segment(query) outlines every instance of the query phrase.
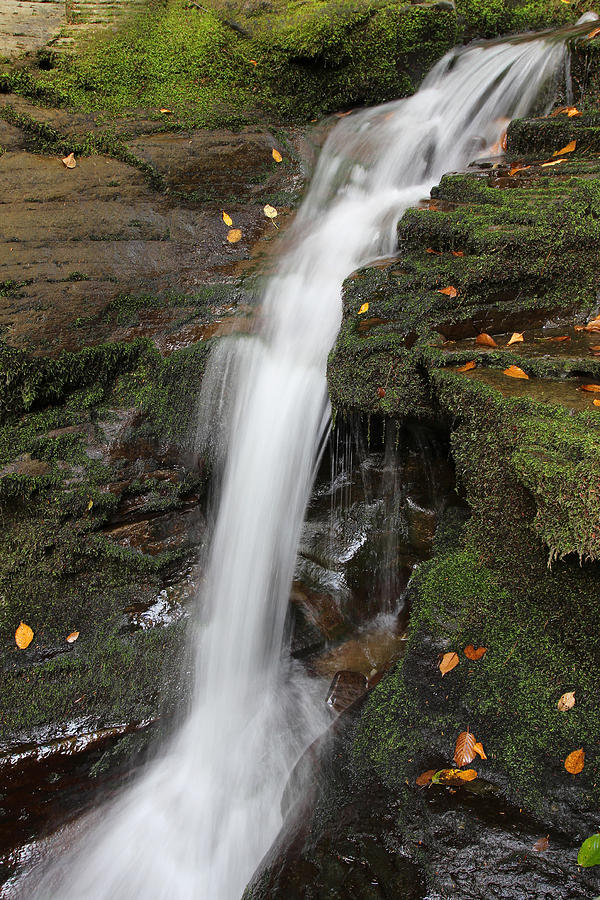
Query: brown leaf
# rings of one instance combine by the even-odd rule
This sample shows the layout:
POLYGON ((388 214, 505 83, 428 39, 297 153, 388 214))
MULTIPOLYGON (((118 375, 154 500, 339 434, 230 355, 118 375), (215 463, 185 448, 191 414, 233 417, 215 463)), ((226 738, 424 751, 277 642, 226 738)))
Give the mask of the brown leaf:
POLYGON ((71 153, 64 158, 62 158, 62 162, 67 169, 72 169, 76 167, 76 161, 73 153, 71 153))
POLYGON ((559 336, 554 336, 542 339, 543 340, 550 342, 563 342, 570 341, 570 336, 568 335, 561 335, 559 336))
POLYGON ((228 242, 232 243, 236 243, 240 241, 242 237, 242 233, 240 229, 232 229, 227 233, 227 238, 228 242))
POLYGON ((572 708, 575 704, 575 692, 571 691, 563 694, 558 701, 557 708, 561 711, 567 711, 572 708))
POLYGON ((383 399, 385 397, 386 393, 385 389, 383 387, 379 387, 377 390, 377 394, 379 398, 383 399))
POLYGON ((468 730, 460 733, 457 739, 455 747, 454 760, 457 766, 462 767, 472 762, 476 755, 474 747, 476 742, 473 734, 468 730))
POLYGON ((524 379, 529 379, 529 376, 520 368, 514 365, 512 365, 503 371, 503 375, 504 374, 510 377, 524 379))
POLYGON ((352 109, 348 111, 344 112, 338 112, 334 115, 338 118, 342 118, 348 116, 352 113, 352 109))
POLYGON ((468 371, 475 368, 476 366, 476 362, 474 361, 470 361, 458 368, 457 372, 463 372, 468 371))
POLYGON ((73 643, 78 639, 80 632, 78 631, 74 631, 69 634, 65 640, 69 643, 73 643))
POLYGON ((433 776, 432 781, 443 785, 459 786, 463 783, 472 781, 477 778, 477 772, 473 769, 467 769, 465 770, 448 768, 437 771, 433 776))
POLYGON ((600 392, 600 384, 586 384, 581 386, 577 389, 584 392, 600 392))
POLYGON ((545 836, 547 837, 542 837, 537 840, 533 846, 533 850, 537 852, 543 852, 548 849, 549 843, 549 836, 545 836))
POLYGON ((599 35, 600 35, 600 27, 593 29, 591 32, 586 35, 586 39, 590 40, 599 35))
POLYGON ((439 293, 446 295, 451 298, 455 298, 458 294, 457 289, 453 286, 449 286, 438 290, 439 293))
POLYGON ((439 667, 442 677, 447 673, 456 667, 459 663, 459 659, 458 655, 455 651, 451 651, 444 654, 439 664, 439 667))
POLYGON ((510 169, 509 175, 512 176, 521 171, 525 171, 530 169, 532 167, 529 165, 525 166, 517 165, 510 169))
POLYGON ((432 769, 424 772, 415 779, 417 786, 425 786, 431 783, 432 777, 436 772, 436 769, 432 769))
POLYGON ((476 742, 473 748, 475 752, 476 753, 480 756, 482 760, 486 760, 487 758, 483 746, 480 742, 476 742))
POLYGON ((565 769, 571 774, 578 774, 583 770, 585 762, 585 753, 582 747, 579 749, 571 752, 566 758, 564 764, 565 769))
POLYGON ((282 156, 280 152, 277 149, 273 148, 272 152, 272 156, 275 162, 277 163, 281 163, 282 161, 282 156))
POLYGON ((587 349, 593 352, 597 352, 600 351, 600 345, 590 345, 587 349))
POLYGON ((21 622, 15 633, 15 641, 19 649, 26 649, 33 640, 34 634, 33 630, 25 623, 21 622))
POLYGON ((487 647, 479 647, 476 649, 473 644, 470 644, 465 647, 464 652, 467 657, 471 660, 475 661, 480 660, 484 656, 487 651, 487 647))
POLYGON ((524 338, 523 333, 515 333, 517 332, 513 333, 506 346, 510 346, 515 343, 522 342, 524 341, 524 338))
POLYGON ((570 153, 574 151, 576 147, 576 140, 572 140, 564 147, 558 150, 553 153, 553 157, 559 157, 566 153, 570 153))
POLYGON ((455 257, 463 257, 464 255, 464 251, 458 251, 452 250, 452 255, 455 257))
POLYGON ((444 255, 440 252, 442 251, 437 251, 430 247, 428 247, 427 249, 426 247, 426 252, 430 254, 439 255, 444 255))
POLYGON ((476 340, 476 344, 484 346, 488 346, 494 348, 498 346, 494 339, 490 335, 486 333, 482 333, 477 336, 476 340))

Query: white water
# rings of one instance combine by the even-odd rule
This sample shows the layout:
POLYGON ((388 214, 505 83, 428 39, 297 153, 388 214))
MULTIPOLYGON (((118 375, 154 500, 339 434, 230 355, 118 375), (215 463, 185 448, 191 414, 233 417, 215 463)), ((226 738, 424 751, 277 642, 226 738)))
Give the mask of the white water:
POLYGON ((299 535, 311 487, 318 448, 328 425, 326 359, 340 325, 342 280, 361 264, 396 251, 395 224, 404 210, 426 195, 444 172, 463 166, 499 139, 507 118, 530 113, 553 77, 561 73, 565 58, 563 45, 539 40, 477 47, 449 55, 437 65, 416 96, 342 119, 326 143, 311 187, 292 228, 293 250, 283 259, 264 296, 262 335, 234 342, 217 356, 204 387, 205 411, 220 406, 223 355, 227 352, 234 399, 225 410, 226 426, 209 419, 206 430, 213 433, 224 426, 227 439, 219 509, 200 608, 195 696, 188 719, 163 754, 111 809, 102 811, 90 832, 89 822, 77 851, 47 875, 34 891, 36 897, 84 900, 237 900, 280 827, 279 799, 289 770, 300 752, 326 724, 321 684, 312 684, 291 665, 282 646, 287 605, 299 535))

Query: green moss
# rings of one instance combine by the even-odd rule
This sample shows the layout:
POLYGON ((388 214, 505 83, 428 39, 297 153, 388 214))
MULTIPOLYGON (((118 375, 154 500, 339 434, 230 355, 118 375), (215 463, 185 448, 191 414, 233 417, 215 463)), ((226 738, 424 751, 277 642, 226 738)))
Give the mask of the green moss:
MULTIPOLYGON (((578 4, 576 10, 558 0, 457 0, 456 6, 460 21, 464 22, 467 36, 493 37, 511 32, 518 32, 541 29, 550 26, 555 26, 575 21, 583 10, 582 4, 578 4)), ((593 7, 592 3, 587 7, 593 7)))

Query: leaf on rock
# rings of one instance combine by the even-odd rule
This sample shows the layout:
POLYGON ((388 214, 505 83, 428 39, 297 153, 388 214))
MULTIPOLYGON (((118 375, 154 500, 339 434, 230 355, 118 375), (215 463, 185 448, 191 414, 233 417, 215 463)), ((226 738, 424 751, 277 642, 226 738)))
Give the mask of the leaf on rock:
POLYGON ((78 638, 81 632, 77 631, 73 631, 75 632, 72 632, 67 636, 66 641, 71 644, 75 642, 78 638))
POLYGON ((554 336, 547 338, 542 339, 551 342, 559 342, 557 343, 563 342, 570 341, 570 336, 568 335, 562 335, 558 336, 554 336))
POLYGON ((575 704, 575 692, 571 691, 563 694, 558 701, 557 708, 561 711, 566 711, 572 708, 575 704))
POLYGON ((369 302, 364 302, 359 309, 358 314, 361 315, 367 312, 369 308, 369 302))
POLYGON ((600 864, 600 833, 596 833, 585 840, 582 844, 579 850, 577 860, 578 865, 586 868, 600 864))
POLYGON ((242 233, 240 229, 231 229, 227 235, 227 239, 229 243, 236 243, 240 241, 242 236, 242 233))
POLYGON ((565 770, 571 774, 579 774, 583 770, 585 762, 585 753, 582 747, 579 749, 571 752, 566 758, 564 764, 565 770))
POLYGON ((471 660, 476 661, 480 660, 483 657, 487 651, 487 647, 481 647, 475 648, 473 644, 470 644, 465 647, 464 652, 467 657, 471 660))
POLYGON ((512 176, 521 171, 525 171, 530 169, 532 167, 529 165, 525 166, 517 165, 510 169, 509 175, 512 176))
POLYGON ((458 786, 465 782, 469 782, 474 780, 478 777, 476 770, 472 769, 461 770, 461 769, 446 768, 438 771, 432 776, 432 783, 445 785, 458 786))
POLYGON ((32 642, 34 635, 33 630, 25 623, 21 622, 15 632, 15 641, 19 649, 26 649, 32 642))
POLYGON ((593 383, 591 384, 586 384, 579 386, 578 390, 585 392, 600 392, 600 385, 593 383))
POLYGON ((277 163, 281 163, 282 161, 282 156, 281 154, 277 149, 273 148, 272 151, 272 156, 275 162, 277 163))
POLYGON ((576 140, 572 140, 564 147, 558 150, 553 153, 553 157, 559 157, 566 153, 570 153, 574 151, 576 147, 576 140))
POLYGON ((71 169, 75 168, 77 164, 75 158, 74 153, 70 153, 64 158, 62 158, 62 162, 66 168, 71 169))
POLYGON ((431 783, 433 775, 436 773, 437 769, 432 769, 424 772, 418 776, 415 780, 418 786, 425 786, 431 783))
POLYGON ((264 206, 263 211, 266 217, 272 219, 276 218, 278 214, 278 210, 269 204, 264 206))
POLYGON ((439 667, 442 677, 447 673, 456 667, 459 663, 459 659, 458 655, 455 651, 451 651, 444 654, 439 664, 439 667))
POLYGON ((476 344, 484 346, 488 346, 494 348, 498 346, 494 339, 490 335, 486 333, 482 333, 477 336, 476 340, 476 344))
POLYGON ((476 753, 480 756, 482 760, 486 760, 487 758, 483 746, 481 742, 476 742, 473 748, 475 752, 476 753))
POLYGON ((510 346, 515 343, 522 342, 524 341, 524 338, 523 333, 515 333, 517 332, 513 333, 506 346, 510 346))
POLYGON ((222 211, 222 219, 225 224, 230 228, 233 224, 232 218, 224 211, 222 211))
POLYGON ((87 505, 87 510, 88 512, 92 509, 94 501, 92 500, 94 499, 90 499, 87 505))
POLYGON ((457 372, 465 372, 475 368, 476 366, 476 362, 474 361, 470 361, 458 368, 457 372))
POLYGON ((438 290, 439 293, 446 295, 451 298, 455 298, 458 294, 458 290, 453 286, 449 286, 438 290))
POLYGON ((512 365, 503 371, 503 375, 504 374, 510 377, 524 379, 529 379, 529 377, 521 368, 514 365, 512 365))
POLYGON ((533 850, 537 852, 543 852, 548 849, 549 843, 549 836, 545 836, 538 839, 533 846, 533 850))
POLYGON ((475 746, 476 741, 474 735, 468 730, 460 733, 457 739, 455 747, 454 760, 457 766, 462 767, 472 762, 476 755, 475 746))

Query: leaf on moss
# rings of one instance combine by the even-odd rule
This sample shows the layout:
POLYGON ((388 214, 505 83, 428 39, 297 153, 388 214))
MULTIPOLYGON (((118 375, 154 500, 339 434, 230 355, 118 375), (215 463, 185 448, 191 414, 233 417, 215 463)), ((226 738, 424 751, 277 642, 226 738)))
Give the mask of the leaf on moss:
POLYGON ((515 333, 517 332, 513 333, 506 346, 510 346, 515 343, 524 342, 524 338, 523 333, 515 333))
POLYGON ((378 387, 377 392, 378 397, 381 399, 385 398, 386 393, 385 389, 382 387, 378 387))
POLYGON ((74 631, 69 634, 65 640, 69 643, 74 643, 78 638, 80 634, 80 632, 78 631, 74 631))
POLYGON ((566 711, 572 708, 575 704, 575 692, 571 691, 563 694, 558 701, 557 708, 561 711, 566 711))
POLYGON ((425 786, 431 783, 433 775, 436 773, 437 769, 432 769, 424 772, 416 777, 415 781, 418 786, 425 786))
POLYGON ((441 251, 437 251, 430 247, 426 248, 426 250, 427 254, 439 255, 443 255, 441 251))
POLYGON ((579 774, 583 770, 585 763, 585 753, 582 747, 579 749, 571 752, 566 758, 564 764, 565 770, 571 774, 579 774))
POLYGON ((272 156, 275 162, 277 163, 281 163, 282 161, 282 156, 281 154, 277 149, 273 148, 272 151, 272 156))
POLYGON ((477 336, 476 340, 476 344, 484 346, 488 346, 492 348, 496 348, 498 346, 494 339, 490 335, 486 333, 482 333, 477 336))
POLYGON ((450 768, 438 770, 432 777, 432 783, 445 785, 458 786, 465 782, 469 782, 474 780, 478 777, 476 769, 467 769, 465 770, 450 768))
POLYGON ((450 671, 454 669, 459 663, 459 659, 458 655, 455 651, 451 651, 444 654, 439 664, 439 667, 442 677, 450 671))
POLYGON ((229 227, 233 226, 233 221, 231 217, 224 211, 222 211, 222 219, 225 224, 229 227))
POLYGON ((524 166, 520 165, 516 165, 510 169, 509 175, 512 176, 519 172, 528 170, 532 167, 530 165, 524 166))
POLYGON ((240 241, 242 237, 242 233, 240 229, 231 229, 227 235, 227 239, 229 243, 236 243, 240 241))
POLYGON ((457 372, 465 372, 470 370, 476 368, 476 362, 474 361, 469 361, 462 366, 458 368, 457 372))
POLYGON ((503 371, 503 375, 504 374, 510 377, 524 379, 529 379, 529 377, 521 368, 514 365, 512 365, 503 371))
POLYGON ((455 257, 463 257, 464 255, 464 251, 458 251, 452 250, 452 255, 455 257))
POLYGON ((555 117, 562 114, 566 114, 570 117, 580 116, 582 114, 576 107, 570 106, 564 106, 566 107, 561 107, 555 110, 551 113, 551 117, 555 117))
POLYGON ((361 315, 365 313, 369 310, 369 302, 364 302, 359 309, 358 314, 361 315))
POLYGON ((25 623, 21 622, 15 632, 15 641, 19 649, 26 649, 32 642, 34 635, 33 630, 25 623))
POLYGON ((572 140, 565 146, 559 150, 555 151, 552 155, 555 157, 559 157, 565 154, 573 152, 576 148, 576 144, 577 144, 576 140, 572 140))
POLYGON ((596 833, 585 840, 582 844, 579 850, 577 860, 578 865, 586 868, 591 866, 600 865, 600 833, 596 833))
POLYGON ((453 286, 448 286, 437 291, 451 298, 455 298, 458 294, 458 290, 453 286))
POLYGON ((600 399, 594 399, 593 401, 593 405, 598 406, 600 406, 600 399))
POLYGON ((544 163, 542 163, 540 167, 551 167, 567 161, 567 160, 563 158, 561 159, 557 159, 552 161, 548 161, 544 163))
POLYGON ((480 660, 483 657, 487 651, 487 647, 481 647, 475 648, 473 644, 470 644, 465 647, 464 652, 467 657, 471 660, 476 661, 480 660))
POLYGON ((457 739, 455 747, 454 760, 457 766, 462 767, 472 762, 476 755, 475 746, 476 741, 474 735, 468 730, 460 733, 457 739))
POLYGON ((586 35, 586 39, 589 40, 594 38, 600 35, 600 27, 593 29, 591 32, 586 35))

